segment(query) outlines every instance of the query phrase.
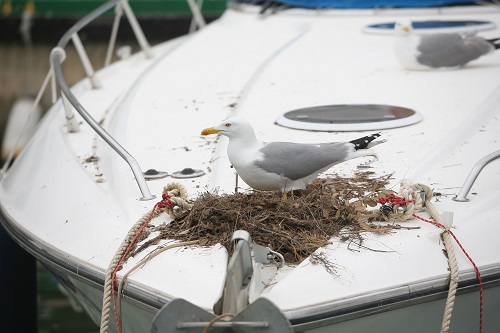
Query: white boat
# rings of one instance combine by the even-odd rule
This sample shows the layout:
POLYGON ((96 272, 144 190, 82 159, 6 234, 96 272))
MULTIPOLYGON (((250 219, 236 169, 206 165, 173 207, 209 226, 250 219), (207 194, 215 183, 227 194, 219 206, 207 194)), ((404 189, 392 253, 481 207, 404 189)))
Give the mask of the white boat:
MULTIPOLYGON (((364 233, 364 248, 335 237, 317 251, 337 267, 335 274, 305 258, 300 264, 283 263, 278 249, 252 243, 248 234, 241 230, 234 234, 235 254, 222 247, 192 245, 166 250, 132 272, 134 265, 159 246, 176 243, 165 239, 132 257, 117 271, 115 288, 126 276, 121 301, 121 332, 197 332, 206 331, 283 332, 465 332, 491 332, 500 327, 500 252, 498 245, 500 230, 500 174, 497 162, 486 165, 500 156, 500 52, 486 55, 460 68, 449 70, 408 71, 400 66, 394 53, 393 22, 410 18, 421 33, 447 32, 476 33, 487 38, 500 38, 500 7, 493 3, 477 4, 442 1, 417 2, 419 9, 393 1, 397 6, 378 5, 371 8, 317 8, 310 2, 297 1, 261 2, 231 2, 221 18, 206 26, 194 1, 190 1, 200 30, 150 48, 126 1, 112 0, 90 14, 64 35, 51 55, 53 74, 60 97, 47 112, 34 135, 9 169, 5 166, 0 185, 1 222, 10 235, 45 266, 82 305, 103 332, 117 332, 112 305, 110 277, 118 261, 112 262, 130 231, 161 200, 163 188, 174 181, 183 184, 191 202, 204 192, 232 193, 248 189, 236 176, 226 156, 226 139, 201 137, 200 130, 236 115, 250 120, 261 140, 307 142, 349 141, 380 130, 386 142, 374 148, 379 158, 368 165, 375 177, 390 177, 388 186, 401 198, 405 189, 420 192, 413 184, 424 184, 434 192, 432 200, 427 192, 427 210, 409 212, 409 200, 399 207, 389 207, 390 223, 403 227, 388 234, 364 233), (125 13, 134 28, 142 50, 94 72, 77 32, 92 19, 116 6, 125 13), (88 76, 69 89, 60 66, 65 57, 64 48, 71 40, 77 47, 88 76), (446 229, 416 218, 401 218, 407 212, 444 225, 446 229), (194 171, 191 178, 168 178, 181 170, 181 177, 194 171), (226 313, 237 316, 229 320, 215 316, 226 313), (429 20, 440 28, 425 31, 429 20), (146 180, 142 173, 154 174, 158 177, 146 180)), ((329 172, 348 178, 369 160, 364 158, 336 165, 329 172)), ((172 220, 164 212, 149 223, 157 226, 172 220)), ((363 7, 368 1, 338 1, 363 7)))

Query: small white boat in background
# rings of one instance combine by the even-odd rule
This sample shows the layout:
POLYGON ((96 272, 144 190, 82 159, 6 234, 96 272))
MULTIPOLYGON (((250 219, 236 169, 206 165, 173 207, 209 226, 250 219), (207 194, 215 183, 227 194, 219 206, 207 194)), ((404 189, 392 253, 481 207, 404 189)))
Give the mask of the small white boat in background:
POLYGON ((42 112, 41 108, 38 105, 33 111, 34 99, 29 96, 25 96, 16 100, 9 114, 8 122, 7 122, 3 136, 2 143, 2 160, 4 161, 9 159, 9 154, 11 153, 15 156, 17 156, 30 139, 33 134, 40 119, 42 112), (22 136, 18 135, 22 132, 22 136))
MULTIPOLYGON (((206 26, 194 0, 189 0, 199 31, 150 47, 126 0, 110 0, 66 32, 51 54, 52 70, 44 85, 54 78, 60 97, 45 115, 36 133, 9 169, 5 165, 0 185, 0 220, 12 237, 54 274, 104 332, 223 332, 433 332, 490 332, 500 327, 500 252, 498 245, 500 230, 500 174, 497 162, 487 165, 500 156, 500 51, 483 57, 455 70, 407 71, 400 66, 395 56, 392 29, 396 20, 410 18, 417 33, 455 32, 500 38, 500 5, 488 2, 479 5, 469 1, 337 1, 333 0, 231 1, 221 18, 206 26), (234 193, 235 187, 247 189, 227 160, 225 139, 201 137, 200 130, 232 116, 242 116, 252 123, 260 139, 267 141, 321 142, 352 140, 379 130, 387 142, 375 148, 379 158, 368 165, 374 177, 387 177, 397 196, 385 199, 386 213, 402 228, 388 234, 364 233, 364 248, 335 237, 317 251, 338 267, 335 275, 308 258, 293 266, 267 244, 255 244, 247 232, 234 230, 235 252, 220 246, 196 246, 165 239, 121 263, 120 257, 146 222, 157 226, 173 220, 166 212, 148 221, 157 201, 166 206, 173 198, 161 200, 164 187, 174 182, 182 184, 191 202, 205 192, 234 193), (78 34, 85 25, 112 8, 117 11, 106 66, 94 72, 78 34), (109 64, 116 31, 122 13, 132 25, 142 51, 109 64), (67 86, 61 67, 67 44, 73 41, 88 76, 71 88, 67 86), (174 246, 146 262, 140 261, 162 246, 174 246), (428 207, 424 211, 410 210, 418 202, 428 207)), ((330 171, 349 178, 364 160, 354 160, 336 166, 330 171)), ((172 215, 182 210, 180 198, 172 208, 172 215)))
POLYGON ((41 117, 42 111, 38 101, 33 98, 34 85, 32 72, 34 68, 33 59, 34 55, 31 37, 31 30, 34 8, 33 1, 28 1, 24 8, 21 17, 20 31, 25 47, 25 65, 23 74, 24 76, 24 96, 19 97, 15 102, 9 112, 8 120, 3 133, 1 157, 3 161, 10 160, 19 154, 32 136, 41 117))

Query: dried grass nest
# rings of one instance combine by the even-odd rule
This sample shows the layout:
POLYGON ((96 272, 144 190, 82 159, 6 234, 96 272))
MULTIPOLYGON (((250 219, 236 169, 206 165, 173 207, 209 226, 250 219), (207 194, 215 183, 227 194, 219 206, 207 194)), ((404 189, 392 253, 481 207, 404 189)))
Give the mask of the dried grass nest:
POLYGON ((343 241, 354 241, 361 247, 363 232, 386 233, 399 226, 388 224, 375 224, 369 222, 382 221, 387 218, 376 207, 378 199, 395 193, 385 188, 391 175, 375 178, 373 172, 358 172, 353 177, 347 178, 332 176, 316 179, 306 190, 296 191, 285 200, 279 191, 265 192, 260 191, 222 195, 207 192, 200 195, 193 203, 192 209, 181 217, 167 224, 149 228, 148 232, 159 232, 158 236, 146 242, 135 251, 136 253, 161 239, 173 239, 181 241, 198 240, 200 245, 209 246, 220 243, 229 250, 231 238, 234 231, 241 229, 248 231, 254 242, 266 246, 284 255, 285 259, 288 263, 299 263, 319 248, 327 244, 331 237, 338 236, 343 241))

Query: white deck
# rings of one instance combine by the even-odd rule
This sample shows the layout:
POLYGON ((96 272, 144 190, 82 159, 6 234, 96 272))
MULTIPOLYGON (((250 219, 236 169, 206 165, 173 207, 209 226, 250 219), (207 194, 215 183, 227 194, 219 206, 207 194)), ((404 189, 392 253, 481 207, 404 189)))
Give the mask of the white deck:
MULTIPOLYGON (((476 160, 500 148, 500 52, 486 56, 459 70, 410 72, 402 69, 394 56, 392 35, 367 35, 361 31, 366 25, 394 20, 396 11, 352 11, 352 15, 334 11, 317 12, 313 15, 303 15, 299 9, 289 15, 282 13, 261 18, 252 12, 229 11, 218 21, 190 37, 169 42, 154 49, 155 59, 147 60, 140 54, 125 62, 118 63, 97 75, 106 90, 91 90, 85 80, 76 90, 82 104, 137 159, 143 170, 151 168, 172 172, 188 167, 204 169, 206 176, 187 180, 162 179, 148 182, 152 193, 160 197, 163 186, 172 181, 181 182, 193 198, 200 192, 217 188, 226 193, 233 193, 235 176, 226 157, 224 140, 201 137, 200 130, 236 114, 252 122, 259 137, 267 141, 322 142, 352 140, 365 133, 353 132, 324 133, 293 130, 275 125, 274 121, 283 112, 310 106, 351 103, 390 104, 415 109, 423 115, 423 121, 415 125, 383 131, 384 144, 376 147, 379 158, 370 170, 382 175, 393 173, 395 190, 402 177, 426 184, 444 195, 435 200, 437 210, 455 212, 454 232, 484 274, 500 271, 500 253, 498 246, 500 206, 500 172, 497 163, 486 167, 473 187, 467 204, 452 201, 476 160)), ((140 192, 127 165, 84 124, 80 133, 66 134, 62 107, 58 103, 47 116, 37 136, 1 183, 0 196, 5 211, 30 235, 73 260, 104 272, 118 246, 134 222, 154 206, 155 201, 140 201, 140 192), (97 165, 83 161, 93 154, 99 157, 97 165)), ((382 253, 365 250, 351 251, 336 238, 327 248, 329 258, 343 268, 334 276, 306 261, 280 277, 280 281, 265 290, 265 294, 291 318, 343 306, 444 285, 449 273, 440 238, 441 229, 413 219, 406 225, 422 227, 417 230, 403 230, 384 236, 366 235, 369 246, 394 252, 382 253)), ((215 246, 211 248, 193 248, 166 252, 130 277, 131 283, 157 294, 160 299, 183 298, 210 310, 222 291, 227 259, 225 248, 215 246)), ((398 16, 415 19, 472 19, 493 21, 498 28, 480 34, 491 38, 500 36, 500 13, 498 9, 469 14, 464 11, 404 11, 398 16)), ((476 276, 470 263, 457 247, 456 251, 460 269, 460 280, 476 276)), ((363 159, 333 167, 332 172, 349 175, 363 159)), ((161 223, 168 218, 163 214, 154 223, 161 223)))

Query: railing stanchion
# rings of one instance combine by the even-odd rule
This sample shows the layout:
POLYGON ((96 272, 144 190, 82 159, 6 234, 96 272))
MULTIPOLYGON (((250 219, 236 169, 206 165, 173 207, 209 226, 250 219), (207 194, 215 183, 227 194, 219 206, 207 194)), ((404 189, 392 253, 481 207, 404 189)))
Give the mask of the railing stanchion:
POLYGON ((459 192, 452 200, 460 202, 466 202, 470 200, 466 198, 475 181, 482 170, 485 166, 496 159, 500 158, 500 150, 499 150, 487 155, 480 159, 474 166, 470 172, 459 192))
POLYGON ((123 11, 121 3, 120 3, 116 5, 115 10, 115 15, 112 28, 112 32, 111 33, 105 60, 104 65, 105 67, 109 65, 111 62, 112 57, 118 31, 119 26, 120 24, 120 20, 123 14, 123 11))
POLYGON ((121 4, 124 11, 127 17, 136 37, 141 48, 145 54, 147 58, 152 58, 153 56, 150 45, 149 45, 145 36, 128 2, 128 0, 122 0, 121 4))
POLYGON ((78 55, 79 55, 81 61, 85 72, 91 83, 92 89, 97 89, 101 88, 101 84, 95 76, 95 73, 87 54, 79 37, 78 33, 75 32, 72 36, 72 40, 78 55))

